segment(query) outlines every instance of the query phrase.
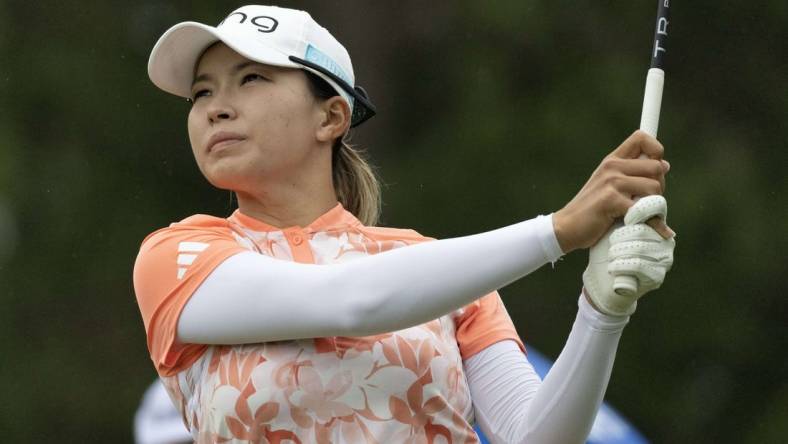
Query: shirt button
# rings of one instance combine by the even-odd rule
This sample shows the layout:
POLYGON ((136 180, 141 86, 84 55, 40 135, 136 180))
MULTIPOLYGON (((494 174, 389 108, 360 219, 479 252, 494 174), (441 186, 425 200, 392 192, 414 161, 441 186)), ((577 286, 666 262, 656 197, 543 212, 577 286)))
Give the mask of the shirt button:
POLYGON ((292 239, 294 244, 297 245, 301 245, 302 241, 303 243, 303 238, 299 235, 295 235, 292 239))

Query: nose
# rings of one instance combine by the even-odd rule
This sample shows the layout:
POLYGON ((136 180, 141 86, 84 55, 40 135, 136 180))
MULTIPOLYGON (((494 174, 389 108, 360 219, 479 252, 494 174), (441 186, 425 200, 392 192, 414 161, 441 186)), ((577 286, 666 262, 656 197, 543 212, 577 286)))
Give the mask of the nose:
POLYGON ((224 100, 213 100, 207 114, 209 120, 213 125, 223 120, 230 120, 235 119, 237 115, 234 107, 224 100))

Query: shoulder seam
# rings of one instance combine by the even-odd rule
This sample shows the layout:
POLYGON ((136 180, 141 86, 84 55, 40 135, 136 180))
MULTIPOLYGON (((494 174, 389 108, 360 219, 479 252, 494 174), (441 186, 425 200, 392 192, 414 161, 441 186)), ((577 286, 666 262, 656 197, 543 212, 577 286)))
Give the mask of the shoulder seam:
POLYGON ((407 229, 386 227, 373 227, 361 226, 357 228, 368 236, 377 240, 398 240, 414 242, 434 241, 436 239, 428 237, 422 235, 416 231, 411 229, 407 229))

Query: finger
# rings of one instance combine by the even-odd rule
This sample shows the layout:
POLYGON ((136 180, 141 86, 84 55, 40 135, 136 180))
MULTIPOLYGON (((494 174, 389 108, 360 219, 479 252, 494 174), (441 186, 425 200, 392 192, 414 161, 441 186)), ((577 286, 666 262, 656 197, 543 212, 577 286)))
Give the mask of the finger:
POLYGON ((668 259, 669 252, 663 246, 653 242, 648 242, 634 241, 613 245, 609 251, 609 260, 615 260, 621 258, 638 258, 653 262, 660 262, 668 259))
POLYGON ((616 245, 622 243, 627 243, 635 241, 639 242, 658 243, 662 242, 664 240, 658 232, 651 227, 645 224, 636 224, 634 225, 627 225, 616 228, 610 235, 610 241, 611 245, 616 245))
POLYGON ((640 130, 637 130, 631 135, 618 147, 612 153, 618 157, 636 159, 642 154, 651 159, 662 159, 664 152, 664 148, 660 142, 655 138, 640 130))
POLYGON ((665 222, 662 218, 656 216, 644 222, 656 231, 664 239, 669 239, 673 238, 676 234, 665 222))
POLYGON ((641 290, 649 290, 657 288, 663 283, 667 270, 663 264, 639 258, 621 258, 610 262, 608 266, 608 272, 615 277, 623 275, 632 276, 636 277, 641 287, 641 290))
POLYGON ((665 175, 669 167, 667 161, 650 159, 611 159, 612 167, 627 175, 657 178, 665 175))
POLYGON ((646 196, 638 200, 627 212, 624 219, 625 225, 631 225, 644 222, 653 217, 658 216, 665 220, 667 219, 667 203, 665 198, 660 195, 646 195, 646 196))
POLYGON ((662 185, 657 179, 633 176, 623 176, 615 179, 613 183, 616 190, 629 196, 641 196, 660 195, 662 192, 662 185))
POLYGON ((670 164, 664 160, 642 159, 619 159, 611 161, 612 166, 624 174, 630 176, 650 177, 659 181, 661 188, 661 193, 665 192, 665 174, 670 170, 670 164))
POLYGON ((672 261, 673 250, 670 241, 664 240, 655 232, 649 228, 659 241, 636 240, 615 244, 611 246, 608 252, 608 256, 610 260, 630 258, 639 258, 653 262, 657 262, 665 264, 672 261))
POLYGON ((664 194, 666 190, 666 184, 665 177, 670 170, 671 165, 670 164, 667 160, 663 159, 661 159, 661 163, 663 167, 663 173, 659 178, 661 185, 662 189, 662 193, 664 194))

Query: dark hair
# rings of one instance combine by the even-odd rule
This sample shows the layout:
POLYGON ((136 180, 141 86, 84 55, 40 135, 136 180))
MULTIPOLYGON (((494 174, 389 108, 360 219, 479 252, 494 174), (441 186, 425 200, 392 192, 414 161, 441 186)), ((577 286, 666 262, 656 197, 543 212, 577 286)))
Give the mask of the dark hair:
MULTIPOLYGON (((381 200, 380 184, 372 168, 363 155, 361 151, 354 148, 346 141, 347 133, 335 140, 332 149, 332 174, 333 184, 337 198, 344 208, 352 213, 364 224, 368 226, 376 225, 380 216, 381 200)), ((325 79, 309 71, 303 70, 307 77, 310 90, 317 99, 326 100, 339 94, 325 79)))

